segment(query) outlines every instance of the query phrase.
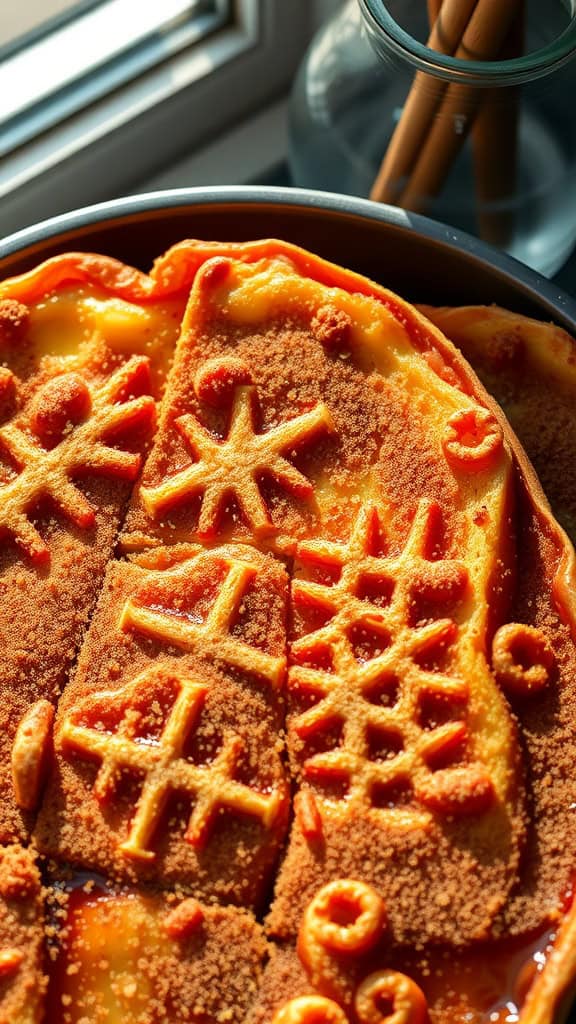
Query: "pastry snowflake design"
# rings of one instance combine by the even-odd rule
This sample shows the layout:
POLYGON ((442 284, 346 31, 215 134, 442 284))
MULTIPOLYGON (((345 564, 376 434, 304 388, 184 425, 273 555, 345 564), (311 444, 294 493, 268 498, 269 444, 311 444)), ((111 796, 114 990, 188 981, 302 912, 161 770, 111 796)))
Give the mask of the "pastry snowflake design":
POLYGON ((260 489, 261 478, 267 474, 288 491, 302 499, 309 499, 313 494, 313 485, 288 459, 294 448, 322 428, 332 430, 332 420, 326 404, 319 403, 314 408, 291 420, 281 423, 264 433, 257 433, 254 423, 254 409, 257 393, 254 384, 235 387, 229 430, 226 439, 221 441, 210 434, 193 415, 187 414, 178 418, 175 423, 198 461, 167 478, 157 486, 140 488, 141 499, 148 514, 155 518, 171 506, 198 494, 202 497, 197 533, 200 538, 213 538, 217 532, 219 515, 228 497, 234 496, 254 537, 264 536, 274 531, 266 503, 260 489))
MULTIPOLYGON (((261 562, 257 554, 250 549, 245 549, 245 559, 219 548, 215 554, 225 564, 226 575, 221 587, 206 617, 201 621, 178 613, 177 608, 148 606, 138 598, 129 598, 124 605, 119 622, 120 629, 136 631, 155 640, 214 658, 240 670, 255 674, 266 680, 273 688, 281 685, 285 669, 285 658, 275 656, 249 644, 232 633, 232 627, 248 589, 258 574, 261 562)), ((187 580, 199 567, 199 559, 213 558, 214 554, 207 551, 171 570, 153 571, 152 575, 168 585, 168 593, 172 592, 175 606, 187 580)), ((241 553, 242 547, 232 547, 233 552, 241 553)))
POLYGON ((0 429, 0 443, 20 470, 12 480, 0 486, 0 530, 12 536, 23 550, 35 561, 47 561, 50 556, 49 549, 30 519, 30 510, 39 499, 49 497, 61 513, 77 526, 89 529, 95 522, 95 513, 87 499, 71 478, 76 473, 85 471, 133 480, 139 471, 141 459, 139 455, 119 449, 107 443, 106 437, 135 426, 149 427, 155 415, 155 403, 150 395, 124 399, 131 387, 148 367, 148 359, 134 356, 123 365, 99 388, 89 389, 85 384, 89 412, 85 421, 71 427, 53 448, 45 449, 35 436, 11 422, 0 429))
POLYGON ((316 736, 336 725, 341 727, 340 744, 333 749, 305 756, 303 774, 309 782, 342 780, 347 784, 346 804, 382 808, 409 823, 426 818, 429 810, 447 813, 475 812, 491 800, 492 784, 484 765, 473 761, 450 767, 443 766, 453 750, 466 750, 468 733, 465 717, 469 686, 464 678, 425 666, 435 652, 458 644, 458 629, 452 617, 438 617, 443 605, 453 607, 463 600, 469 578, 464 564, 455 560, 430 558, 430 538, 440 508, 425 499, 419 505, 405 547, 398 555, 379 556, 373 554, 378 518, 375 507, 363 506, 347 545, 318 540, 300 545, 300 561, 341 571, 335 584, 298 579, 293 582, 293 602, 305 614, 320 614, 329 621, 292 643, 288 685, 293 694, 307 697, 309 707, 292 718, 291 729, 305 746, 316 736), (442 699, 459 710, 459 718, 425 729, 420 719, 422 699, 442 699), (395 805, 395 786, 408 791, 426 810, 416 810, 412 798, 404 809, 395 805), (430 612, 423 622, 413 620, 418 599, 424 599, 430 612), (362 656, 362 644, 369 638, 370 652, 362 656))
MULTIPOLYGON (((184 838, 194 847, 202 848, 208 840, 214 818, 221 808, 258 818, 266 829, 272 827, 285 798, 277 789, 265 794, 234 779, 243 751, 242 738, 232 733, 224 736, 222 744, 212 761, 206 764, 195 764, 185 756, 185 747, 191 736, 198 728, 208 687, 184 675, 173 676, 168 681, 173 690, 173 702, 157 737, 141 736, 140 727, 156 672, 152 671, 141 675, 122 691, 96 694, 82 703, 65 717, 57 742, 101 763, 94 784, 94 793, 102 804, 111 798, 122 777, 127 773, 142 780, 142 788, 126 839, 118 847, 126 857, 147 861, 154 859, 155 853, 149 848, 171 793, 189 793, 194 802, 184 838), (100 709, 107 714, 120 703, 117 730, 109 731, 99 719, 100 709)), ((161 683, 166 691, 166 679, 161 683)))

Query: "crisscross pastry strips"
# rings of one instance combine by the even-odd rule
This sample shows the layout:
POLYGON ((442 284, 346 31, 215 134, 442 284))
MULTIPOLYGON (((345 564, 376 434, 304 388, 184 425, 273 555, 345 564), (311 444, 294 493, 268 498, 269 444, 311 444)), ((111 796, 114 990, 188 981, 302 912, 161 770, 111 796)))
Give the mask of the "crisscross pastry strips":
POLYGON ((361 509, 347 545, 313 540, 299 547, 300 562, 339 569, 341 577, 333 585, 302 579, 294 580, 292 595, 297 610, 328 615, 330 621, 292 643, 292 666, 289 672, 289 688, 295 696, 305 695, 313 705, 293 718, 290 727, 304 746, 315 736, 337 724, 342 727, 340 744, 334 749, 304 757, 303 777, 313 783, 343 778, 346 782, 345 806, 375 807, 392 821, 418 824, 428 819, 428 811, 453 814, 478 812, 492 801, 494 794, 489 769, 473 755, 466 718, 469 683, 459 670, 447 672, 425 667, 458 643, 458 627, 452 614, 468 595, 469 578, 465 563, 450 559, 433 559, 432 543, 441 510, 434 502, 420 501, 406 545, 398 555, 374 555, 379 529, 377 509, 368 503, 361 509), (445 703, 457 711, 452 719, 429 728, 424 721, 427 700, 445 703), (410 795, 406 807, 395 807, 395 788, 410 795), (431 616, 420 623, 417 608, 423 599, 431 616), (383 756, 373 756, 372 746, 383 750, 383 756), (362 651, 367 639, 372 650, 362 651))
POLYGON ((45 854, 130 880, 153 879, 162 886, 179 885, 210 901, 256 906, 265 898, 287 822, 281 726, 283 705, 279 684, 285 672, 286 571, 278 561, 248 545, 211 550, 156 549, 131 561, 112 562, 74 674, 60 701, 56 725, 55 752, 35 831, 36 846, 45 854), (177 644, 171 634, 119 623, 129 602, 161 615, 161 622, 182 624, 186 642, 177 644), (213 611, 223 589, 222 607, 213 611), (165 809, 165 823, 154 829, 165 809))
POLYGON ((125 603, 119 619, 119 629, 144 635, 160 643, 203 655, 263 679, 275 690, 281 685, 285 670, 285 657, 272 654, 235 634, 233 627, 244 610, 249 589, 259 586, 258 576, 266 562, 265 556, 246 546, 230 545, 212 551, 200 552, 196 557, 168 570, 148 570, 144 584, 125 603), (199 614, 187 615, 181 611, 182 599, 197 577, 210 569, 223 572, 223 579, 206 614, 202 618, 199 614))
POLYGON ((195 381, 195 390, 200 397, 219 395, 221 380, 226 386, 220 390, 233 392, 229 425, 225 439, 221 440, 211 434, 192 413, 177 417, 175 424, 197 461, 175 473, 167 476, 156 486, 140 486, 140 496, 147 513, 156 519, 172 507, 200 494, 202 502, 196 534, 203 539, 210 539, 217 535, 221 512, 231 497, 235 499, 251 533, 257 539, 275 531, 261 487, 262 478, 270 477, 297 498, 311 500, 314 492, 313 484, 288 460, 296 449, 320 431, 332 429, 332 420, 326 404, 318 403, 311 409, 264 432, 256 430, 257 388, 253 383, 236 384, 237 380, 250 380, 250 374, 237 359, 224 358, 209 361, 195 381))
POLYGON ((88 529, 95 523, 94 509, 71 478, 77 473, 90 473, 133 480, 139 471, 140 455, 112 446, 108 439, 113 435, 115 439, 128 429, 149 429, 155 417, 155 402, 149 395, 133 396, 142 391, 142 384, 148 375, 149 360, 134 356, 121 366, 100 387, 91 387, 75 374, 66 374, 49 382, 37 397, 31 423, 25 426, 12 421, 0 429, 0 444, 17 468, 17 476, 0 486, 0 530, 12 536, 21 548, 35 561, 44 561, 50 558, 49 549, 31 520, 34 505, 41 499, 49 497, 61 513, 79 528, 88 529))
POLYGON ((265 794, 235 778, 244 745, 240 737, 231 733, 223 737, 222 744, 208 763, 196 764, 186 756, 185 749, 199 723, 208 687, 183 673, 164 672, 161 668, 144 673, 119 692, 95 694, 70 711, 61 724, 57 740, 59 746, 72 748, 81 755, 101 761, 93 791, 100 802, 109 800, 124 777, 129 774, 142 780, 141 791, 127 836, 118 848, 125 857, 148 860, 156 856, 150 847, 171 793, 184 794, 193 799, 193 806, 184 838, 193 846, 201 848, 207 841, 216 816, 221 810, 256 817, 266 830, 272 827, 287 797, 278 788, 265 794), (150 708, 151 694, 159 701, 156 715, 150 708), (151 717, 159 719, 154 736, 150 735, 151 717), (160 701, 168 697, 167 711, 162 713, 160 701), (116 720, 116 729, 111 728, 111 718, 116 720))

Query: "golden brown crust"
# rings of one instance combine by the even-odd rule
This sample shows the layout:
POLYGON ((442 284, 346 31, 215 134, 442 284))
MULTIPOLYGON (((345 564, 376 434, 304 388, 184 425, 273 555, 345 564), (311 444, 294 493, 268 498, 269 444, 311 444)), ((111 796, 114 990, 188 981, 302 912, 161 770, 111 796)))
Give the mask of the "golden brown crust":
POLYGON ((85 531, 64 526, 53 520, 44 535, 51 552, 50 568, 39 568, 23 560, 14 549, 5 549, 0 556, 0 635, 4 656, 0 665, 0 691, 2 698, 0 709, 0 836, 4 842, 16 835, 23 838, 27 834, 28 818, 15 806, 10 765, 13 740, 22 717, 38 699, 56 700, 75 658, 77 649, 89 618, 115 537, 117 518, 116 510, 126 492, 122 485, 111 486, 100 481, 86 489, 90 501, 101 506, 87 546, 85 531))
POLYGON ((25 332, 28 324, 30 312, 27 306, 23 303, 18 301, 14 298, 4 298, 0 300, 0 337, 3 343, 13 343, 23 338, 25 332))
POLYGON ((80 657, 75 675, 60 702, 55 735, 56 761, 35 833, 40 850, 78 864, 130 879, 154 879, 204 898, 250 906, 261 903, 285 829, 287 799, 279 733, 282 719, 279 693, 284 671, 285 578, 281 566, 255 551, 238 547, 197 554, 170 569, 144 569, 133 563, 110 564, 100 602, 80 657), (146 749, 137 745, 141 736, 149 737, 146 749))
MULTIPOLYGON (((349 319, 349 330, 342 335, 342 324, 333 311, 332 320, 340 329, 338 345, 332 337, 326 346, 326 313, 318 320, 317 309, 326 310, 326 294, 323 288, 301 278, 286 263, 256 264, 253 269, 222 260, 210 261, 196 279, 178 353, 164 403, 158 435, 145 471, 140 493, 143 505, 149 510, 149 519, 143 521, 138 510, 134 512, 124 533, 125 542, 136 539, 148 530, 157 530, 164 540, 190 540, 204 533, 202 518, 206 494, 201 496, 202 506, 197 528, 187 519, 194 494, 191 486, 197 466, 202 467, 204 439, 207 425, 220 436, 233 434, 237 407, 233 395, 231 413, 232 427, 226 428, 225 421, 219 423, 209 403, 198 394, 198 368, 204 360, 207 368, 214 364, 214 372, 220 374, 225 353, 245 362, 250 358, 253 386, 234 380, 232 389, 243 398, 247 387, 254 386, 262 396, 262 424, 259 435, 264 440, 275 436, 279 424, 290 425, 309 410, 328 408, 333 424, 325 445, 317 446, 306 462, 306 473, 315 488, 308 516, 303 518, 288 497, 277 504, 266 495, 271 524, 270 543, 277 547, 280 543, 303 559, 305 548, 294 547, 294 539, 305 545, 307 535, 341 539, 342 553, 337 557, 338 543, 333 539, 328 557, 345 565, 348 557, 345 543, 355 509, 364 514, 357 500, 350 500, 350 491, 361 483, 368 493, 371 486, 375 488, 368 502, 385 509, 390 532, 386 540, 394 554, 392 560, 378 561, 373 551, 365 550, 366 564, 347 586, 352 590, 371 575, 382 575, 393 580, 399 569, 398 547, 414 548, 413 560, 405 568, 405 587, 390 613, 370 607, 370 597, 350 600, 349 620, 332 619, 337 634, 314 636, 314 643, 336 650, 340 642, 339 637, 350 629, 366 633, 365 619, 381 619, 390 644, 395 631, 403 629, 405 617, 414 614, 413 625, 420 627, 420 603, 422 599, 422 625, 427 619, 438 620, 438 626, 430 625, 431 634, 414 635, 414 643, 451 645, 455 628, 447 621, 462 600, 466 617, 475 615, 471 593, 477 584, 469 582, 465 567, 456 565, 452 555, 458 544, 466 543, 468 509, 464 511, 467 485, 461 483, 460 475, 467 472, 468 460, 476 472, 475 479, 483 479, 481 486, 492 490, 490 528, 495 530, 491 543, 503 548, 507 529, 506 515, 508 502, 507 461, 500 430, 490 422, 491 436, 497 441, 485 451, 480 446, 462 447, 458 469, 454 471, 436 456, 437 430, 443 438, 447 422, 455 431, 454 410, 475 408, 470 399, 441 378, 437 378, 426 360, 421 361, 421 371, 431 389, 437 388, 438 409, 446 402, 445 418, 437 411, 438 425, 422 400, 420 409, 414 400, 409 411, 404 403, 405 397, 392 372, 398 366, 405 352, 413 352, 411 335, 373 300, 352 300, 344 293, 330 292, 332 307, 340 305, 349 319), (174 489, 177 483, 185 481, 188 489, 182 494, 182 521, 155 501, 166 478, 174 489), (178 429, 184 421, 188 435, 194 438, 199 463, 190 462, 190 455, 178 447, 178 429), (382 322, 382 332, 390 331, 389 350, 382 354, 383 366, 369 334, 380 326, 378 317, 382 322), (431 549, 438 548, 441 531, 446 533, 442 555, 441 580, 434 571, 431 549), (403 432, 403 444, 400 450, 394 435, 400 421, 403 432), (259 302, 252 304, 248 298, 253 285, 259 302), (195 433, 199 418, 202 422, 200 441, 195 433), (450 571, 457 574, 451 582, 450 571), (431 419, 436 425, 430 430, 431 419), (381 447, 376 441, 383 438, 381 447)), ((424 840, 433 849, 443 842, 443 829, 430 816, 438 811, 452 815, 467 808, 480 815, 478 845, 473 856, 476 874, 471 871, 465 884, 460 881, 464 874, 461 863, 453 866, 455 888, 459 881, 463 909, 454 926, 456 934, 484 934, 487 918, 496 913, 505 892, 497 893, 486 912, 485 886, 488 878, 495 884, 494 871, 506 889, 514 875, 513 863, 517 861, 522 825, 521 812, 512 809, 518 794, 505 797, 510 802, 498 827, 489 828, 486 813, 492 801, 492 785, 480 763, 455 768, 435 776, 432 784, 424 779, 426 760, 432 753, 423 753, 422 743, 440 743, 439 735, 417 738, 411 732, 401 770, 409 778, 414 772, 417 800, 424 808, 423 816, 417 809, 398 810, 402 825, 398 833, 391 814, 389 823, 384 802, 367 810, 365 827, 372 830, 371 841, 382 845, 390 842, 395 849, 397 866, 414 858, 414 845, 424 840), (486 839, 482 834, 489 831, 502 836, 502 846, 490 866, 483 864, 486 839), (470 895, 473 885, 478 886, 476 900, 470 895), (432 840, 428 834, 437 829, 432 840)), ((391 872, 392 857, 381 874, 390 876, 390 886, 396 889, 400 876, 413 912, 411 928, 420 927, 422 916, 428 916, 422 896, 430 884, 430 876, 407 889, 402 868, 391 872)), ((369 669, 370 679, 377 683, 377 672, 404 672, 397 663, 407 641, 399 632, 397 645, 392 647, 385 665, 376 658, 369 669)), ((299 894, 298 901, 294 903, 292 887, 285 902, 292 904, 289 914, 298 914, 303 890, 315 885, 317 878, 288 867, 299 894)), ((378 786, 387 784, 383 765, 377 768, 378 757, 354 749, 355 740, 349 753, 371 762, 371 771, 378 786)), ((244 516, 242 539, 263 543, 259 525, 250 514, 244 516)), ((349 652, 344 654, 337 666, 344 689, 352 690, 355 684, 344 665, 351 664, 349 652)), ((510 737, 506 742, 507 758, 513 743, 513 728, 503 708, 503 717, 496 728, 510 737)), ((347 802, 356 826, 364 827, 364 807, 357 807, 355 797, 347 802)), ((215 541, 228 530, 240 529, 236 519, 229 525, 210 521, 215 541)), ((406 906, 392 917, 400 935, 406 928, 406 906)), ((360 804, 371 800, 374 783, 371 779, 358 793, 360 804)), ((365 871, 365 859, 356 845, 352 851, 356 872, 365 871)), ((318 602, 335 605, 338 586, 317 597, 318 602)), ((329 811, 325 808, 327 834, 332 838, 340 831, 338 822, 333 825, 329 811)), ((350 730, 359 724, 360 707, 353 706, 350 730)), ((311 772, 315 758, 305 755, 304 770, 311 772)), ((353 771, 343 767, 349 786, 354 787, 353 771)), ((359 661, 373 661, 374 653, 362 654, 359 644, 359 661)), ((325 855, 337 859, 341 850, 338 844, 325 855)), ((237 496, 245 496, 246 482, 238 481, 237 496)), ((414 687, 432 685, 432 680, 417 682, 415 677, 414 687)), ((322 683, 317 680, 309 685, 318 694, 322 683)), ((485 430, 484 418, 478 417, 478 433, 485 430)), ((444 888, 445 880, 438 875, 434 885, 444 888)), ((493 691, 491 699, 498 707, 499 695, 493 691)), ((342 720, 342 712, 331 710, 332 716, 342 720)), ((373 724, 379 734, 383 726, 379 720, 373 724)), ((473 501, 480 503, 479 491, 475 490, 473 501)), ((475 675, 487 672, 479 664, 475 675)), ((413 699, 405 694, 404 707, 413 699)), ((453 742, 446 734, 442 741, 447 744, 453 742)), ((495 807, 491 815, 498 817, 501 812, 495 807)), ((300 647, 293 643, 294 659, 300 647)), ((462 735, 465 728, 461 722, 457 725, 462 735)), ((329 772, 327 755, 322 760, 329 772)), ((292 451, 287 448, 284 454, 293 457, 292 451)), ((398 722, 401 726, 403 712, 399 712, 398 722)), ((383 717, 374 710, 372 718, 383 717)), ((251 449, 243 444, 242 454, 251 449)), ((477 585, 487 587, 488 579, 477 585)), ((397 724, 389 727, 397 734, 397 724)), ((496 570, 486 569, 487 577, 496 570)), ((287 908, 283 903, 280 918, 287 908)), ((199 478, 207 480, 203 470, 199 478)), ((504 782, 503 796, 509 783, 504 782)), ((241 510, 247 508, 240 499, 241 510)), ((313 595, 305 600, 316 601, 313 595)), ((440 685, 439 676, 433 682, 440 685)))
POLYGON ((576 485, 572 470, 574 449, 576 445, 576 422, 573 412, 576 395, 576 342, 560 328, 509 312, 496 306, 450 308, 426 306, 420 308, 454 343, 471 363, 489 392, 501 406, 535 468, 540 481, 557 517, 574 541, 576 537, 576 485))
MULTIPOLYGON (((483 961, 496 973, 510 952, 516 964, 547 949, 569 893, 575 852, 572 711, 576 698, 576 559, 510 426, 456 350, 422 315, 391 293, 283 242, 242 243, 181 243, 159 260, 150 278, 100 257, 72 255, 11 283, 3 350, 13 353, 0 380, 0 409, 8 456, 14 459, 15 429, 36 435, 49 453, 68 440, 68 422, 84 421, 95 400, 83 365, 68 366, 64 381, 47 362, 40 380, 9 337, 26 329, 42 282, 97 290, 148 310, 191 292, 152 450, 122 533, 125 561, 112 562, 73 677, 59 705, 55 734, 56 762, 35 833, 48 854, 136 882, 177 888, 187 900, 169 914, 163 933, 170 942, 195 935, 203 917, 197 900, 264 907, 286 826, 286 771, 281 762, 286 628, 284 564, 291 577, 287 733, 296 812, 269 919, 270 931, 282 941, 295 939, 307 904, 327 882, 348 875, 354 886, 371 884, 385 904, 384 933, 331 988, 318 976, 315 945, 299 945, 315 986, 303 986, 288 945, 272 961, 257 1020, 285 1019, 306 1020, 341 1010, 290 1002, 317 989, 362 1024, 391 1005, 394 1020, 423 1020, 425 997, 435 1024, 505 1011, 469 980, 483 961), (456 968, 448 970, 438 946, 448 951, 456 968)), ((560 968, 550 956, 540 985, 550 1006, 573 972, 568 940, 561 940, 560 968)), ((38 556, 43 538, 14 499, 4 528, 38 556)), ((64 510, 86 529, 88 512, 71 493, 64 510)), ((518 345, 500 345, 498 358, 511 365, 518 357, 518 345)), ((527 984, 510 998, 520 1008, 527 984)), ((46 474, 51 501, 60 499, 46 474)))
MULTIPOLYGON (((36 301, 67 286, 76 285, 96 286, 130 301, 139 302, 152 301, 158 297, 158 291, 163 297, 182 289, 180 285, 171 288, 168 282, 168 274, 164 275, 165 287, 159 288, 153 278, 112 258, 91 253, 73 252, 48 259, 27 273, 14 278, 9 278, 0 284, 0 298, 24 304, 36 301)), ((15 321, 12 315, 9 320, 15 321)))
MULTIPOLYGON (((55 702, 73 663, 98 593, 139 459, 149 437, 155 411, 152 393, 159 394, 161 361, 159 343, 149 344, 153 325, 165 321, 158 333, 165 350, 179 323, 171 318, 177 306, 169 304, 146 311, 120 300, 111 280, 109 293, 86 280, 82 291, 64 286, 67 274, 53 275, 41 269, 33 274, 34 288, 22 280, 0 284, 0 354, 4 384, 0 391, 0 643, 4 654, 0 668, 0 791, 1 795, 0 836, 3 841, 27 835, 30 817, 14 797, 10 768, 13 738, 23 717, 39 699, 55 702)), ((53 267, 74 264, 74 259, 53 263, 53 267)))

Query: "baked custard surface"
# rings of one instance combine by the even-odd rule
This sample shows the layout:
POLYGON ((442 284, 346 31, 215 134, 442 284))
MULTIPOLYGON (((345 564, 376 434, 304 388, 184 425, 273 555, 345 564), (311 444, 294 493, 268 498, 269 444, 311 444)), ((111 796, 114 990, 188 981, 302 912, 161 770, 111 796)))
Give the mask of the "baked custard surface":
MULTIPOLYGON (((3 660, 0 841, 31 859, 38 852, 47 892, 32 903, 30 937, 8 931, 0 1015, 19 998, 24 1021, 134 1022, 247 1020, 280 1024, 385 1021, 551 1020, 575 970, 571 892, 575 848, 574 713, 576 682, 574 551, 552 514, 532 468, 500 410, 452 344, 417 310, 380 287, 282 242, 233 244, 185 242, 164 254, 149 277, 102 257, 69 254, 0 286, 0 509, 3 660), (20 996, 28 972, 30 960, 35 996, 20 996)), ((567 480, 560 514, 570 527, 571 491, 567 480)))

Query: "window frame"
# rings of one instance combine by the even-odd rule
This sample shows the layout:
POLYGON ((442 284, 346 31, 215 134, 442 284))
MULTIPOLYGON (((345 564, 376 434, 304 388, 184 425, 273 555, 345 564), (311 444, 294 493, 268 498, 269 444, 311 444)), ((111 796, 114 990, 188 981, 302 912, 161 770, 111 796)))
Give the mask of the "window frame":
POLYGON ((6 234, 53 214, 128 193, 141 183, 235 126, 254 111, 285 95, 309 38, 315 14, 308 0, 217 0, 228 5, 229 17, 217 31, 100 99, 33 138, 5 157, 0 168, 0 234, 6 234))
POLYGON ((116 90, 121 88, 184 51, 192 51, 195 44, 202 43, 213 33, 231 22, 231 0, 164 0, 164 6, 152 2, 144 11, 146 16, 134 22, 134 0, 99 0, 88 8, 81 7, 75 19, 70 11, 66 21, 22 47, 0 62, 0 159, 31 139, 47 131, 116 90), (70 53, 67 60, 60 59, 62 53, 70 53))

